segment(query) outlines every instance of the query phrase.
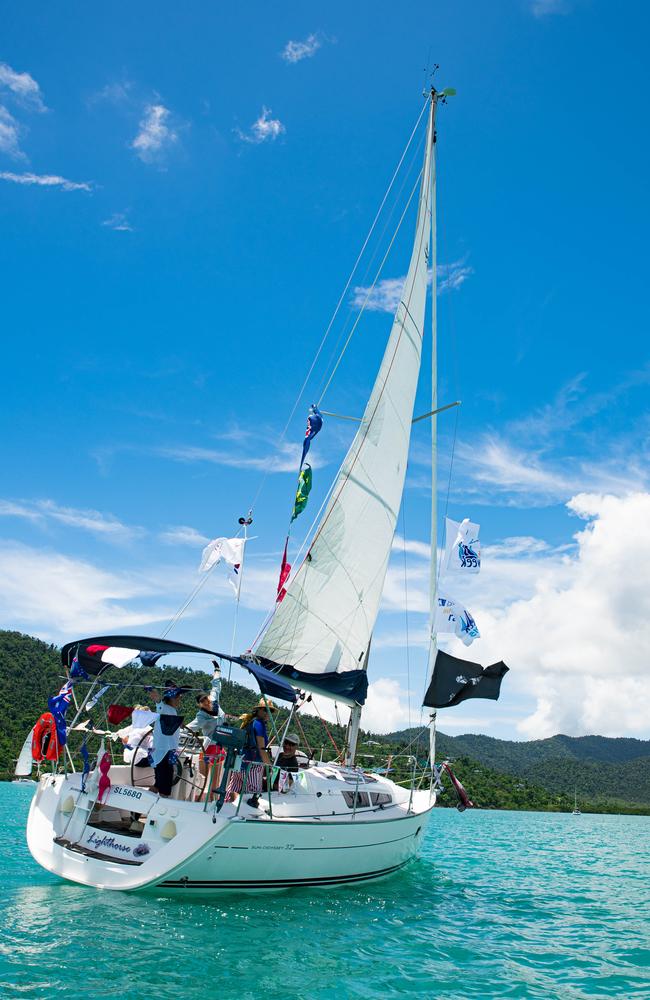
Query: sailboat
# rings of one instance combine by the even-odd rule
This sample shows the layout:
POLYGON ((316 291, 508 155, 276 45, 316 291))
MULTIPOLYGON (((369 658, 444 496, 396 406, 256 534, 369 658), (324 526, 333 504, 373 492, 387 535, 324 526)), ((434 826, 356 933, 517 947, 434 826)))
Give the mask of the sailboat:
POLYGON ((572 814, 575 815, 580 815, 581 813, 577 805, 577 789, 574 788, 574 809, 572 810, 572 814))
MULTIPOLYGON (((435 131, 436 109, 448 92, 432 90, 426 95, 426 133, 413 247, 406 279, 373 389, 300 566, 291 577, 260 640, 252 651, 237 657, 160 638, 136 636, 95 636, 65 644, 61 655, 67 672, 80 651, 99 650, 103 662, 70 726, 73 730, 106 676, 106 670, 143 655, 141 651, 226 658, 248 671, 258 683, 263 696, 295 703, 298 691, 311 692, 348 706, 351 712, 344 758, 337 763, 311 761, 297 773, 290 788, 274 792, 272 779, 259 799, 228 801, 224 791, 228 772, 240 768, 242 732, 223 725, 215 737, 228 752, 215 799, 208 794, 198 801, 195 787, 199 750, 186 733, 180 745, 180 777, 169 799, 152 790, 149 770, 112 762, 103 766, 104 794, 99 794, 101 751, 93 771, 80 773, 67 756, 65 770, 42 775, 27 822, 27 841, 33 857, 48 870, 68 880, 105 889, 163 894, 256 891, 365 882, 398 872, 416 856, 437 798, 434 767, 404 787, 382 774, 355 766, 356 748, 367 687, 369 653, 402 498, 425 332, 425 306, 429 273, 433 273, 432 305, 433 385, 430 417, 432 430, 431 664, 436 657, 436 350, 435 131)), ((436 751, 432 736, 431 763, 436 751)))

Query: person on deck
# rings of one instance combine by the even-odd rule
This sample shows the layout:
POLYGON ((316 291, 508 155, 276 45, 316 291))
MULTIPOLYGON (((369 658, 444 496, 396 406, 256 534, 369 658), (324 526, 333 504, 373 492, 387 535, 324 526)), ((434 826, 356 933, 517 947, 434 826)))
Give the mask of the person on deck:
POLYGON ((126 764, 133 764, 137 767, 149 767, 149 753, 153 744, 153 738, 151 734, 151 728, 156 716, 144 705, 135 705, 132 712, 131 723, 127 726, 117 730, 117 735, 120 739, 124 747, 123 758, 126 764))
POLYGON ((267 723, 269 719, 269 710, 274 713, 278 709, 269 701, 262 698, 252 711, 241 716, 241 728, 247 731, 247 740, 243 753, 243 766, 240 772, 232 771, 229 777, 226 798, 231 802, 237 792, 244 791, 252 793, 246 801, 248 805, 257 808, 263 787, 264 765, 271 765, 272 761, 267 748, 268 740, 267 723))
MULTIPOLYGON (((188 725, 188 729, 203 733, 203 751, 199 764, 200 773, 207 778, 209 768, 218 760, 222 760, 225 755, 221 747, 215 743, 213 737, 216 727, 225 722, 225 716, 220 706, 221 684, 221 669, 218 662, 213 660, 214 671, 212 685, 210 692, 200 692, 196 699, 198 707, 196 717, 188 725)), ((221 777, 221 766, 215 770, 212 782, 213 789, 218 788, 221 777)))
POLYGON ((299 745, 299 738, 295 733, 291 732, 286 735, 283 741, 282 749, 275 761, 275 766, 287 771, 294 772, 298 771, 300 766, 297 756, 297 752, 299 745))
MULTIPOLYGON (((170 797, 173 784, 175 763, 176 763, 182 717, 178 717, 178 710, 185 688, 177 687, 170 681, 166 681, 166 688, 161 698, 156 704, 157 717, 153 729, 153 749, 152 756, 155 778, 154 790, 164 797, 170 797), (177 717, 178 722, 168 717, 177 717)), ((152 691, 152 696, 158 698, 158 692, 152 691)))
POLYGON ((204 691, 199 693, 196 699, 197 705, 197 713, 195 719, 188 723, 188 728, 197 731, 201 731, 205 739, 210 740, 216 726, 224 722, 225 716, 220 706, 220 699, 222 682, 221 677, 221 669, 217 661, 212 661, 214 666, 212 685, 209 693, 204 691))
POLYGON ((295 773, 300 769, 300 764, 297 756, 297 752, 299 745, 299 737, 293 732, 289 732, 284 738, 281 751, 275 759, 275 767, 280 769, 276 774, 273 783, 273 790, 288 791, 294 781, 291 777, 291 773, 295 773), (284 776, 281 772, 285 772, 284 776))

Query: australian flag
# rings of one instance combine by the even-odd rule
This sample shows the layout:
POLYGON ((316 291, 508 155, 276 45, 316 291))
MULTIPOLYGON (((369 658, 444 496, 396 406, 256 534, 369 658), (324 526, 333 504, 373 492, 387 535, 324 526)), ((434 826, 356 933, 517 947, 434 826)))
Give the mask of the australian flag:
POLYGON ((67 731, 65 717, 72 695, 72 691, 73 681, 69 678, 61 688, 57 695, 53 696, 48 699, 48 708, 54 718, 57 732, 57 735, 60 746, 65 746, 67 739, 67 731))
POLYGON ((431 680, 422 705, 433 708, 451 707, 471 698, 480 698, 494 700, 499 698, 501 682, 509 668, 501 661, 483 668, 480 664, 457 658, 438 649, 431 680))
POLYGON ((321 429, 323 422, 323 418, 315 403, 310 406, 307 422, 307 426, 303 445, 301 461, 301 467, 305 460, 307 454, 310 448, 311 442, 321 429))
POLYGON ((75 656, 71 665, 70 673, 70 677, 73 679, 82 678, 89 681, 89 676, 85 669, 80 665, 78 657, 75 656))

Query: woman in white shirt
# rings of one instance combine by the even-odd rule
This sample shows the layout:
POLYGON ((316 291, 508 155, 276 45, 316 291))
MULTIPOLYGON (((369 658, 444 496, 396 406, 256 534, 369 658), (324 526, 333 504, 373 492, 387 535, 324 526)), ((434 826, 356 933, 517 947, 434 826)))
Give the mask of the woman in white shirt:
POLYGON ((126 764, 134 763, 135 766, 142 767, 149 766, 149 752, 153 744, 153 740, 151 728, 152 724, 157 719, 155 713, 143 705, 136 705, 132 713, 131 724, 116 731, 124 746, 123 759, 126 764))

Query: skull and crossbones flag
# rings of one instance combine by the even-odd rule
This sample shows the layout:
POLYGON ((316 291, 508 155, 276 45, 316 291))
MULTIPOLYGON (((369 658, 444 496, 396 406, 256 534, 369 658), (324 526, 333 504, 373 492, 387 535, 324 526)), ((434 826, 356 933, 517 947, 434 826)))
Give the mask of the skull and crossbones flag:
POLYGON ((501 682, 509 668, 501 661, 483 668, 480 664, 457 658, 438 649, 430 683, 423 702, 425 706, 433 708, 451 707, 469 699, 476 698, 495 700, 499 698, 501 682))

